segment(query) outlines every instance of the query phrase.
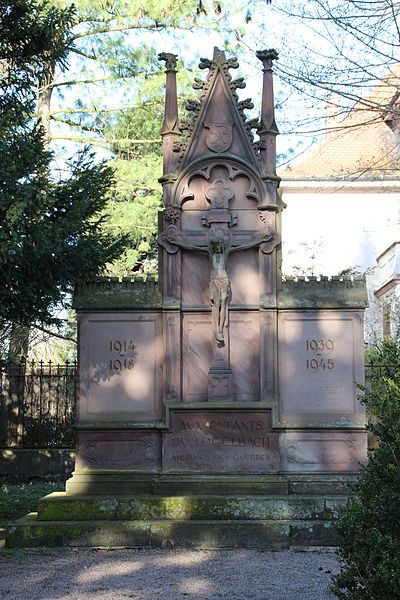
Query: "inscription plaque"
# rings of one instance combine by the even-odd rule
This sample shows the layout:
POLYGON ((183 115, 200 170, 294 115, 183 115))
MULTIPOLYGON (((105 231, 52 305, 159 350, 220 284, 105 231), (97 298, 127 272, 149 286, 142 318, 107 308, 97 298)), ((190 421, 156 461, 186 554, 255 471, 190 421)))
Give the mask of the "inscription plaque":
POLYGON ((366 431, 354 431, 350 433, 341 431, 321 431, 290 431, 282 432, 280 437, 281 459, 281 466, 283 471, 302 472, 351 472, 358 471, 361 464, 366 463, 366 431))
POLYGON ((100 313, 81 316, 80 328, 81 338, 85 341, 81 350, 80 387, 81 398, 79 412, 80 420, 111 421, 123 421, 130 417, 146 420, 158 417, 160 389, 160 349, 156 339, 161 330, 161 316, 156 314, 138 315, 132 312, 115 315, 100 313))
POLYGON ((103 469, 132 469, 153 472, 159 471, 160 463, 160 436, 158 432, 150 431, 145 432, 128 430, 124 431, 107 430, 103 431, 78 431, 78 438, 76 462, 76 468, 103 469))
POLYGON ((195 411, 178 411, 171 414, 170 431, 163 435, 163 469, 168 471, 216 473, 236 473, 240 472, 253 473, 265 473, 276 472, 279 467, 279 459, 277 434, 271 432, 271 418, 270 411, 263 412, 195 411))
POLYGON ((364 412, 357 398, 358 392, 356 382, 363 383, 362 362, 362 321, 357 313, 345 312, 293 312, 280 315, 279 379, 280 385, 281 421, 297 424, 320 424, 324 421, 329 424, 362 424, 364 419, 364 412))

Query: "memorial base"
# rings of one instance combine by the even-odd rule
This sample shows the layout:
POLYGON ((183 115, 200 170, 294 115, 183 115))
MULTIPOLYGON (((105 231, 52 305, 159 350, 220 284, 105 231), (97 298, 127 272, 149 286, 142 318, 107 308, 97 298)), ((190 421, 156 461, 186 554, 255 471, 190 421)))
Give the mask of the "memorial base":
POLYGON ((354 481, 354 476, 336 474, 312 476, 308 475, 240 478, 241 488, 236 477, 179 477, 167 476, 147 481, 147 492, 143 491, 143 480, 131 478, 129 494, 102 495, 86 493, 74 496, 63 492, 56 492, 39 500, 38 513, 32 513, 7 529, 6 547, 130 547, 259 548, 272 549, 308 546, 333 546, 335 542, 333 526, 340 509, 344 505, 349 487, 354 481), (184 489, 192 490, 182 495, 184 489), (226 493, 220 493, 225 486, 226 493))

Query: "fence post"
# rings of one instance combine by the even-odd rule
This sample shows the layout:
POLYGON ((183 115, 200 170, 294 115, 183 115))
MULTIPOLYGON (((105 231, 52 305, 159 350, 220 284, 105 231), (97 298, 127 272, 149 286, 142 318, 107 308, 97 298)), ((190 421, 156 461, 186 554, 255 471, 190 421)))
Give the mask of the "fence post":
POLYGON ((26 362, 23 359, 19 364, 15 363, 10 363, 6 372, 8 387, 8 393, 6 396, 6 415, 7 425, 6 445, 10 447, 17 447, 21 445, 23 436, 24 402, 25 377, 26 369, 26 362))

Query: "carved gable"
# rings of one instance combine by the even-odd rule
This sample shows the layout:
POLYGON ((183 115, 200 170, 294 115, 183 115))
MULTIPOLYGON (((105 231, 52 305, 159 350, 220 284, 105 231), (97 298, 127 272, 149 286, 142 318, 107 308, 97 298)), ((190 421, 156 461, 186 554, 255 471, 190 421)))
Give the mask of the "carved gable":
POLYGON ((236 89, 246 87, 243 78, 233 79, 229 71, 238 67, 238 63, 233 59, 227 60, 224 53, 215 49, 213 62, 202 59, 201 66, 210 69, 206 81, 196 80, 193 87, 202 90, 202 94, 198 100, 188 102, 187 107, 193 114, 192 122, 188 127, 188 136, 186 142, 179 147, 181 151, 181 164, 182 168, 199 158, 211 153, 215 155, 227 153, 240 157, 258 170, 257 147, 253 143, 252 127, 258 126, 258 120, 247 122, 244 110, 254 108, 251 99, 239 102, 236 89))

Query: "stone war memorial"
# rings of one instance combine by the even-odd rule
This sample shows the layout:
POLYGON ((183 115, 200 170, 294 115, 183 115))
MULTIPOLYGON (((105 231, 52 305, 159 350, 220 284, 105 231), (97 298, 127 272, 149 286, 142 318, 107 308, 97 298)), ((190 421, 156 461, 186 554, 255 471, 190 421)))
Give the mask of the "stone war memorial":
POLYGON ((367 302, 364 280, 335 278, 281 279, 281 214, 283 210, 276 167, 276 138, 278 131, 274 115, 272 65, 278 54, 273 49, 257 52, 263 75, 260 119, 247 120, 245 110, 254 108, 250 99, 239 100, 236 89, 246 87, 243 78, 233 79, 238 63, 216 48, 212 60, 201 59, 200 66, 208 75, 193 82, 199 97, 186 103, 191 118, 185 125, 178 117, 176 80, 177 56, 160 53, 166 69, 165 115, 161 133, 163 141, 163 205, 158 224, 159 280, 100 279, 78 287, 73 304, 78 312, 80 381, 76 429, 76 468, 64 491, 51 494, 39 501, 38 512, 26 516, 8 530, 7 546, 112 546, 283 547, 332 544, 332 526, 350 485, 366 458, 365 414, 358 398, 357 383, 363 383, 363 312, 367 302))

